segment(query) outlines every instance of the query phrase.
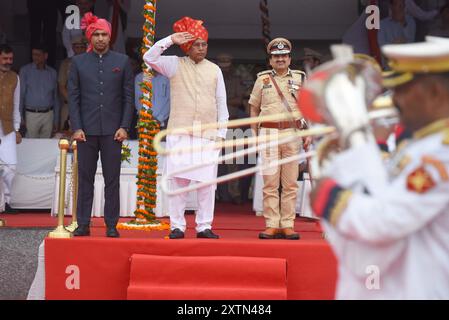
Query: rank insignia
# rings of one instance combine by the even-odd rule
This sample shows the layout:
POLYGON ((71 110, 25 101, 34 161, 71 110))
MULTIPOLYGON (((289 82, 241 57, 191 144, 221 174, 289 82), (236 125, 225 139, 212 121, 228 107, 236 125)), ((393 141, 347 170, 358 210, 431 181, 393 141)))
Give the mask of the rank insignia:
POLYGON ((426 171, 424 167, 419 167, 419 168, 415 170, 411 173, 409 175, 407 178, 407 188, 408 190, 422 194, 433 188, 435 185, 435 183, 433 179, 430 174, 426 171))

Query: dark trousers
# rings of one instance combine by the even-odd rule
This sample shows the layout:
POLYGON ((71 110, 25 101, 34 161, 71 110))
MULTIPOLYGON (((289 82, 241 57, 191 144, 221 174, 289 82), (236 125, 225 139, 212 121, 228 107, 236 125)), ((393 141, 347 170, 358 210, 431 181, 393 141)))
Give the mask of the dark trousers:
POLYGON ((77 208, 77 217, 79 225, 88 225, 90 222, 93 200, 95 174, 97 169, 98 155, 100 151, 104 181, 105 185, 104 192, 105 203, 104 208, 104 218, 107 226, 116 226, 120 213, 120 180, 121 158, 121 143, 115 141, 113 135, 107 136, 86 136, 87 142, 78 142, 78 157, 79 163, 78 168, 79 180, 77 208))

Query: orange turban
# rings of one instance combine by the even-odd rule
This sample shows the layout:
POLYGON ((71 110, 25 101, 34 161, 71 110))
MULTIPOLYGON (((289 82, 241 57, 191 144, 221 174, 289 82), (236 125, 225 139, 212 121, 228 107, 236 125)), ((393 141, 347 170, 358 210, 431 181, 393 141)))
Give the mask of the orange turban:
POLYGON ((90 12, 89 12, 84 15, 84 16, 81 21, 81 29, 85 31, 85 35, 89 42, 89 45, 87 51, 88 52, 92 51, 91 38, 93 33, 98 30, 101 30, 106 31, 111 37, 111 27, 110 23, 106 20, 104 19, 100 19, 96 16, 94 15, 90 12))
POLYGON ((186 53, 189 51, 194 41, 199 38, 207 42, 208 40, 208 32, 203 25, 203 21, 199 20, 195 20, 189 17, 184 17, 174 23, 173 28, 174 32, 187 32, 194 36, 196 39, 185 44, 181 45, 181 49, 186 53))

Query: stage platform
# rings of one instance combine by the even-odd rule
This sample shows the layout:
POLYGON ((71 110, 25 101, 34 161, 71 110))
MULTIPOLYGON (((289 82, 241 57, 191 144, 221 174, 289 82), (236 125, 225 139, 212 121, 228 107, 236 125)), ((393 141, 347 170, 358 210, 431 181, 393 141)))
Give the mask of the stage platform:
MULTIPOLYGON (((78 237, 70 239, 45 239, 42 250, 45 267, 38 268, 37 279, 45 283, 45 298, 49 300, 68 299, 141 299, 163 300, 167 299, 198 300, 216 299, 221 300, 334 299, 336 272, 336 261, 329 245, 322 237, 322 231, 318 223, 300 218, 296 220, 295 228, 301 235, 301 240, 260 240, 257 236, 264 228, 264 219, 253 215, 250 206, 218 205, 215 214, 214 231, 221 236, 219 240, 197 239, 195 235, 193 214, 187 214, 188 228, 185 239, 175 240, 167 239, 168 231, 142 231, 120 230, 121 238, 117 239, 106 238, 103 218, 94 218, 90 237, 78 237)), ((8 226, 15 227, 51 226, 57 220, 47 215, 23 213, 7 217, 8 226)))

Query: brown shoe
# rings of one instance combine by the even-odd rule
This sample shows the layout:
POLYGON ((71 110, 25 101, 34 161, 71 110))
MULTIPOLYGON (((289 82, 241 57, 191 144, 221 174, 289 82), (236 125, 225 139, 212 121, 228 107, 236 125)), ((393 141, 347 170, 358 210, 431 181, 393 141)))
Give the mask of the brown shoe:
POLYGON ((300 237, 299 233, 296 232, 292 229, 294 228, 285 228, 281 230, 283 231, 282 232, 284 237, 282 238, 289 240, 299 240, 300 238, 300 237))
POLYGON ((278 238, 279 230, 275 228, 268 228, 263 232, 259 233, 259 239, 273 239, 278 238))

